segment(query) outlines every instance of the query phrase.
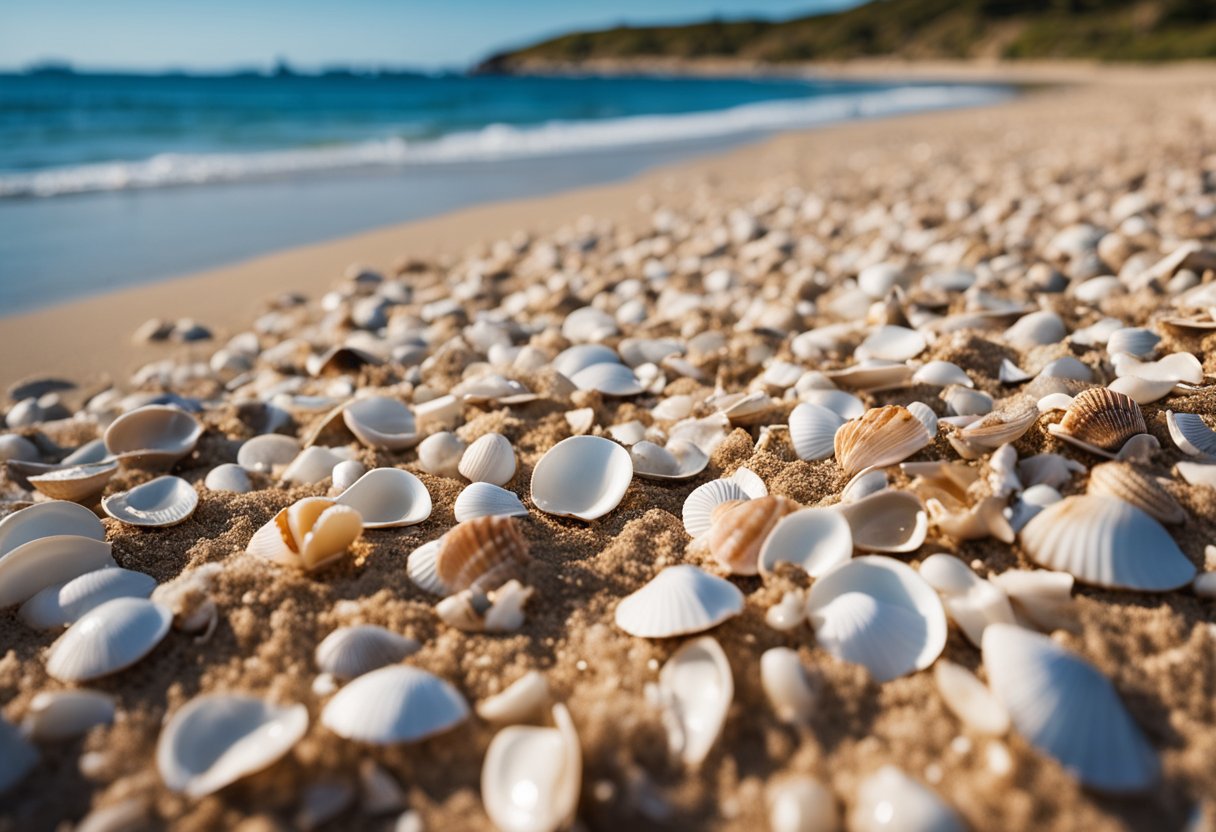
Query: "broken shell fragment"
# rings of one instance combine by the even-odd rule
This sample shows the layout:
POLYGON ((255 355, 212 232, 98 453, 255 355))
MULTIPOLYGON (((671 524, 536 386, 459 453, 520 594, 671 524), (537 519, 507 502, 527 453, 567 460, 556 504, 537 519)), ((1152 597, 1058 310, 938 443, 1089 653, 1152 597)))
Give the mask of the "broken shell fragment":
POLYGON ((410 526, 423 522, 430 516, 432 509, 432 500, 424 484, 410 472, 396 468, 376 468, 367 472, 335 499, 335 503, 352 508, 359 513, 364 529, 375 529, 410 526))
POLYGON ((616 625, 630 635, 646 638, 665 638, 703 632, 742 612, 744 601, 742 592, 730 582, 712 575, 692 565, 681 564, 664 568, 655 578, 619 603, 614 616, 616 625))
POLYGON ((1058 629, 1076 632, 1080 630, 1077 607, 1072 591, 1075 580, 1071 574, 1043 570, 1011 570, 992 576, 989 580, 1006 592, 1013 606, 1015 615, 1019 624, 1048 633, 1058 629))
POLYGON ((948 554, 933 554, 920 564, 919 574, 938 592, 948 616, 957 624, 969 641, 979 647, 985 627, 995 623, 1015 623, 1014 611, 1006 594, 997 586, 975 574, 961 559, 948 554))
POLYGON ((544 709, 550 699, 549 685, 545 676, 535 669, 527 672, 501 692, 479 702, 475 708, 477 715, 487 721, 501 723, 515 723, 524 722, 544 709))
POLYGON ((809 776, 800 775, 781 778, 767 789, 768 819, 771 832, 839 832, 841 825, 839 813, 835 799, 830 790, 819 781, 809 776))
POLYGON ((435 607, 437 615, 447 624, 467 632, 510 632, 518 629, 524 624, 524 607, 534 592, 534 588, 526 587, 517 580, 513 579, 487 592, 473 586, 444 598, 435 607))
POLYGON ((559 442, 540 459, 534 468, 531 481, 532 504, 545 513, 588 521, 596 519, 613 510, 620 502, 632 481, 633 467, 629 452, 622 446, 608 439, 595 436, 574 436, 559 442))
POLYGON ((420 646, 416 640, 403 636, 379 626, 359 625, 336 629, 319 643, 315 651, 315 661, 320 670, 339 679, 351 679, 387 665, 394 664, 418 650, 420 646))
POLYGON ((699 474, 708 466, 709 456, 696 445, 687 440, 675 439, 669 442, 666 447, 644 440, 632 445, 629 452, 632 460, 634 471, 638 476, 661 480, 679 480, 692 478, 699 474))
POLYGON ((293 566, 308 571, 317 569, 343 556, 362 533, 363 523, 360 513, 352 507, 322 497, 312 497, 303 499, 284 509, 255 533, 246 548, 247 553, 265 558, 283 566, 293 566))
POLYGON ((947 707, 967 726, 980 734, 991 736, 1002 736, 1008 731, 1010 723, 1009 714, 1005 707, 975 675, 965 668, 942 658, 934 666, 934 682, 947 707))
POLYGON ((1167 524, 1176 524, 1184 522, 1187 516, 1185 510, 1159 482, 1154 476, 1133 465, 1122 462, 1106 462, 1092 468, 1087 486, 1087 493, 1118 498, 1136 506, 1161 522, 1167 524))
POLYGON ((897 829, 901 832, 962 832, 966 828, 957 813, 935 793, 894 766, 886 765, 860 783, 853 807, 849 815, 848 827, 851 832, 886 832, 897 829))
POLYGON ((452 729, 467 719, 469 711, 467 702, 450 683, 421 669, 404 665, 391 665, 362 675, 340 690, 326 705, 322 712, 322 724, 342 738, 378 745, 417 742, 452 729))
POLYGON ((190 518, 198 506, 198 494, 188 482, 176 476, 162 476, 127 491, 105 498, 101 505, 107 515, 128 525, 158 528, 176 525, 190 518))

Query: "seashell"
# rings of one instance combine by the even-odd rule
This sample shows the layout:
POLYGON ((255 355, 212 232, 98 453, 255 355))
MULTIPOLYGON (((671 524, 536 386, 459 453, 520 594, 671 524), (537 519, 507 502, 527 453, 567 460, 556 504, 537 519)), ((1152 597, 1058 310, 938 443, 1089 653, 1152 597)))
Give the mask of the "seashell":
POLYGON ((527 672, 501 692, 479 702, 475 708, 477 715, 487 722, 514 723, 524 722, 544 709, 550 701, 550 691, 546 677, 535 669, 527 672))
POLYGON ((993 410, 994 399, 989 395, 981 391, 959 386, 952 386, 945 389, 940 397, 947 405, 951 413, 957 415, 970 415, 981 416, 989 414, 993 410))
POLYGON ((720 565, 732 574, 753 575, 758 572, 758 559, 765 540, 782 518, 798 509, 798 504, 783 497, 765 496, 758 499, 724 503, 716 507, 711 516, 711 525, 708 535, 708 542, 711 554, 720 565))
POLYGON ((134 664, 151 652, 167 633, 173 617, 168 609, 146 599, 125 597, 111 600, 93 609, 76 621, 51 647, 46 666, 49 676, 64 682, 84 682, 111 674, 134 664))
POLYGON ((524 624, 523 608, 534 592, 533 588, 525 587, 517 580, 512 579, 487 593, 475 586, 448 596, 439 602, 435 608, 437 614, 445 623, 467 632, 505 632, 517 630, 524 624))
POLYGON ((286 755, 305 734, 309 723, 308 711, 304 705, 279 706, 255 697, 230 692, 197 696, 173 714, 163 728, 157 743, 156 760, 160 776, 169 789, 197 799, 213 793, 243 778, 267 768, 286 755))
POLYGON ((1088 382, 1094 379, 1093 370, 1082 362, 1071 356, 1066 356, 1050 362, 1039 371, 1039 378, 1062 378, 1088 382))
POLYGON ((1133 376, 1126 376, 1116 379, 1109 385, 1109 389, 1127 396, 1139 404, 1143 405, 1155 402, 1170 394, 1175 389, 1176 385, 1172 380, 1156 381, 1149 380, 1133 376))
POLYGON ((213 468, 207 475, 204 481, 204 486, 208 489, 214 491, 223 491, 240 494, 247 493, 253 490, 253 486, 245 469, 238 464, 226 463, 213 468))
POLYGON ((762 423, 776 407, 776 401, 765 393, 756 392, 748 394, 731 394, 711 397, 706 403, 716 408, 717 412, 724 416, 734 425, 748 425, 762 423))
POLYGON ((1216 457, 1216 433, 1205 422, 1200 415, 1191 413, 1178 413, 1168 410, 1166 416, 1167 426, 1171 437, 1178 448, 1188 455, 1210 458, 1216 457))
POLYGON ((933 441, 922 423, 905 408, 893 404, 869 410, 860 417, 844 424, 835 434, 834 447, 837 460, 846 473, 851 475, 869 467, 880 467, 901 462, 933 441))
POLYGON ((424 402, 416 402, 413 411, 418 425, 433 428, 451 429, 459 423, 463 412, 463 402, 457 397, 451 394, 436 397, 424 402))
POLYGON ((1188 584, 1194 576, 1195 568, 1160 524, 1139 508, 1113 497, 1087 495, 1068 497, 1046 508, 1029 522, 1021 532, 1021 544, 1033 560, 1051 569, 1067 572, 1083 582, 1108 588, 1153 591, 1172 590, 1188 584))
POLYGON ((1037 570, 1010 570, 990 578, 991 582, 1003 590, 1011 601, 1019 624, 1050 633, 1057 629, 1079 632, 1078 614, 1072 594, 1074 577, 1066 573, 1037 570))
POLYGON ((858 397, 844 391, 832 389, 812 389, 800 393, 799 398, 802 402, 823 407, 834 412, 844 420, 854 419, 862 415, 866 411, 866 407, 858 397))
POLYGON ((335 734, 346 739, 378 745, 418 742, 452 729, 468 718, 469 708, 464 698, 450 683, 421 669, 404 665, 390 665, 360 676, 339 691, 326 705, 322 712, 322 724, 335 734))
POLYGON ((821 405, 804 402, 795 407, 789 418, 790 438, 796 453, 800 459, 811 461, 825 459, 834 453, 834 438, 837 431, 845 422, 837 413, 821 405))
POLYGON ((377 366, 383 363, 383 359, 366 350, 347 345, 335 345, 322 353, 308 356, 305 362, 305 368, 309 375, 316 377, 354 373, 366 366, 377 366))
POLYGON ((1025 488, 1043 484, 1058 488, 1070 482, 1074 473, 1083 473, 1087 470, 1084 465, 1059 454, 1045 453, 1028 457, 1018 462, 1018 474, 1025 488))
POLYGON ((780 563, 789 563, 800 568, 809 576, 817 578, 850 558, 853 551, 853 539, 849 521, 838 511, 820 508, 809 508, 794 511, 781 517, 764 539, 759 552, 758 567, 762 575, 770 575, 780 563))
POLYGON ((706 454, 712 454, 725 439, 730 429, 729 420, 721 414, 715 414, 701 419, 685 419, 672 426, 667 432, 669 441, 674 440, 686 440, 696 445, 706 454))
POLYGON ((359 510, 322 497, 310 497, 301 500, 282 510, 254 534, 246 548, 247 553, 265 558, 283 566, 292 566, 308 571, 317 569, 341 557, 362 533, 363 523, 359 510))
POLYGON ((1049 431, 1057 437, 1106 451, 1117 451, 1132 436, 1148 432, 1139 407, 1131 398, 1106 388, 1089 388, 1076 395, 1060 423, 1049 426, 1049 431))
POLYGON ((880 468, 873 468, 864 470, 855 475, 845 486, 839 495, 840 503, 849 503, 858 501, 888 488, 890 484, 886 471, 880 468))
POLYGON ((1196 357, 1190 353, 1176 352, 1152 362, 1144 362, 1126 353, 1120 353, 1112 356, 1111 360, 1117 377, 1132 376, 1151 381, 1172 381, 1176 383, 1202 384, 1204 377, 1202 366, 1196 357))
POLYGON ((1006 358, 1001 361, 998 373, 998 379, 1003 384, 1017 384, 1031 380, 1035 376, 1024 371, 1011 361, 1006 358))
POLYGON ((454 513, 457 521, 462 522, 480 517, 497 516, 524 517, 528 516, 528 510, 516 494, 501 487, 484 482, 473 482, 458 495, 454 505, 454 513))
POLYGON ((554 729, 529 726, 509 726, 496 733, 487 750, 481 773, 482 801, 488 816, 496 828, 505 832, 555 832, 568 826, 573 822, 578 805, 582 778, 582 752, 574 725, 565 706, 558 704, 553 707, 554 729))
POLYGON ((104 490, 110 480, 118 469, 118 461, 108 461, 67 467, 28 477, 28 482, 39 492, 55 500, 64 500, 86 504, 93 503, 104 490))
POLYGON ((1155 333, 1150 330, 1142 328, 1122 328, 1111 333, 1107 340, 1107 351, 1109 355, 1113 356, 1119 353, 1126 353, 1141 359, 1151 356, 1161 338, 1155 333))
POLYGON ((949 437, 951 443, 965 459, 974 459, 986 452, 1017 441, 1038 420, 1039 412, 1033 401, 1020 398, 1012 402, 1003 402, 1001 407, 949 437))
POLYGON ((419 465, 425 472, 433 475, 454 478, 458 476, 460 463, 467 448, 467 444, 453 433, 444 431, 430 435, 419 444, 417 450, 419 465))
POLYGON ((453 394, 460 396, 466 403, 481 404, 492 402, 506 405, 521 404, 537 400, 539 397, 518 381, 494 373, 462 383, 453 388, 453 394))
POLYGON ((750 495, 733 479, 717 479, 699 486, 691 492, 684 502, 682 513, 684 527, 691 537, 698 538, 709 532, 712 525, 714 511, 719 506, 727 502, 748 500, 750 495))
POLYGON ((859 346, 855 352, 855 356, 858 360, 877 359, 902 362, 914 358, 926 349, 927 345, 925 338, 919 331, 901 326, 888 325, 876 328, 859 346))
POLYGON ((645 425, 639 420, 630 420, 630 421, 613 425, 607 428, 608 435, 617 442, 626 446, 631 446, 645 439, 647 434, 645 425))
POLYGON ((948 361, 935 360, 927 363, 915 372, 911 379, 913 383, 943 387, 952 386, 974 387, 973 381, 962 368, 948 361))
POLYGON ((997 737, 1004 735, 1010 728, 1010 715, 1002 703, 972 672, 957 664, 944 659, 937 662, 934 668, 934 680, 939 693, 947 706, 965 725, 980 734, 997 737))
MULTIPOLYGON (((565 419, 571 431, 572 435, 582 435, 588 433, 595 424, 595 412, 593 408, 587 407, 569 411, 564 414, 565 419)), ((658 415, 656 412, 656 419, 658 415)))
POLYGON ((198 494, 188 482, 176 476, 162 476, 127 491, 103 499, 102 508, 108 516, 132 526, 161 528, 176 525, 190 518, 198 506, 198 494))
POLYGON ((676 439, 669 442, 665 448, 645 440, 635 443, 629 451, 635 473, 639 476, 652 479, 667 480, 689 479, 698 475, 708 466, 709 456, 694 444, 686 440, 676 439))
POLYGON ((345 460, 336 464, 331 472, 331 493, 341 493, 346 491, 368 472, 368 468, 361 462, 357 460, 345 460))
POLYGON ((994 625, 984 633, 983 662, 994 693, 1008 709, 1014 726, 1030 743, 1059 762, 1084 785, 1107 792, 1124 793, 1145 791, 1156 783, 1160 774, 1157 755, 1123 705, 1111 682, 1095 667, 1048 637, 1012 625, 994 625))
POLYGON ((931 437, 936 437, 938 430, 938 418, 932 409, 927 405, 921 402, 912 402, 907 406, 907 410, 922 423, 931 437))
POLYGON ((835 799, 827 787, 814 778, 803 775, 782 778, 768 787, 766 797, 770 832, 837 832, 841 827, 840 818, 835 799))
POLYGON ((38 462, 41 456, 35 444, 22 436, 13 434, 0 435, 0 461, 15 461, 38 462))
POLYGON ((928 521, 925 506, 915 494, 887 489, 856 501, 840 505, 834 509, 842 515, 850 527, 853 546, 862 551, 890 553, 905 553, 914 551, 922 545, 927 535, 928 521))
POLYGON ((107 451, 118 459, 123 466, 155 470, 166 470, 179 460, 192 453, 203 431, 202 425, 191 415, 175 407, 159 405, 147 405, 121 415, 108 426, 104 438, 107 451))
POLYGON ((506 516, 485 516, 462 522, 453 528, 443 536, 435 558, 435 573, 440 583, 452 593, 474 588, 485 592, 493 589, 522 574, 531 559, 528 553, 528 546, 514 518, 506 516))
POLYGON ((335 498, 334 503, 352 508, 361 516, 364 529, 374 529, 409 526, 421 523, 430 516, 432 509, 431 497, 424 484, 410 472, 396 468, 376 468, 367 472, 352 485, 335 498))
POLYGON ((577 343, 600 342, 616 334, 618 330, 613 316, 602 310, 588 305, 575 310, 566 316, 561 328, 562 336, 569 341, 577 343))
POLYGON ((277 434, 264 434, 245 441, 238 450, 237 464, 247 470, 270 474, 277 468, 290 464, 301 453, 301 446, 295 438, 277 434))
POLYGON ((28 626, 35 629, 51 629, 69 625, 99 605, 115 598, 126 597, 148 598, 156 586, 155 579, 145 574, 120 568, 108 567, 88 572, 64 583, 50 585, 29 598, 18 611, 19 618, 28 626))
POLYGON ((1054 312, 1043 310, 1030 313, 1022 317, 1005 331, 1004 336, 1007 343, 1022 349, 1029 349, 1033 347, 1058 343, 1066 337, 1067 329, 1062 319, 1054 312))
POLYGON ((1048 485, 1038 484, 1025 489, 1015 502, 1006 511, 1010 529, 1016 533, 1021 531, 1030 520, 1048 506, 1060 501, 1062 497, 1057 490, 1048 485))
POLYGON ((487 433, 469 445, 462 455, 458 468, 460 474, 472 482, 488 482, 492 484, 502 486, 512 479, 516 470, 516 461, 514 451, 509 441, 499 433, 487 433))
POLYGON ((845 369, 826 372, 825 375, 834 383, 850 389, 869 391, 885 390, 905 385, 910 379, 914 371, 903 362, 890 362, 877 359, 868 359, 845 369))
POLYGON ((881 683, 927 667, 940 655, 946 641, 947 627, 945 612, 934 589, 908 566, 891 558, 880 556, 865 556, 848 561, 815 581, 808 595, 807 612, 820 646, 838 658, 865 666, 875 681, 881 683))
POLYGON ((412 447, 422 439, 417 430, 415 416, 404 403, 394 398, 382 396, 370 396, 349 402, 342 410, 342 419, 346 426, 360 442, 371 448, 396 451, 412 447))
POLYGON ((39 760, 40 756, 35 747, 25 740, 17 729, 0 716, 0 795, 21 782, 39 760))
POLYGON ((785 724, 798 725, 808 725, 815 711, 819 697, 818 686, 812 678, 794 650, 784 647, 776 647, 765 651, 761 657, 761 684, 778 719, 785 724))
POLYGON ((68 501, 51 501, 30 506, 12 513, 0 520, 0 561, 22 546, 37 539, 50 536, 82 536, 101 542, 105 542, 105 529, 98 517, 89 509, 68 501))
POLYGON ((633 396, 643 392, 644 388, 632 369, 620 363, 597 363, 577 372, 570 380, 579 390, 594 391, 610 397, 624 397, 633 396))
POLYGON ((765 621, 768 626, 780 632, 787 632, 796 628, 805 621, 805 600, 800 591, 786 591, 779 602, 768 609, 765 616, 765 621))
POLYGON ((665 568, 643 587, 621 601, 617 606, 614 619, 617 626, 630 635, 646 638, 666 638, 703 632, 742 612, 744 600, 742 592, 730 582, 712 575, 692 565, 682 564, 665 568))
POLYGON ((739 467, 728 479, 738 485, 744 492, 748 499, 758 499, 768 495, 767 487, 761 478, 747 467, 739 467))
POLYGON ((989 468, 988 481, 995 496, 1006 498, 1011 494, 1022 490, 1022 485, 1017 473, 1018 455, 1015 446, 1006 444, 1000 447, 992 455, 989 460, 989 468))
POLYGON ((848 829, 852 832, 886 832, 897 829, 901 832, 964 832, 966 827, 955 811, 931 790, 892 765, 885 765, 861 782, 848 820, 848 829))
POLYGON ((920 566, 920 575, 939 593, 945 611, 974 645, 980 645, 985 628, 994 623, 1016 623, 1014 612, 1007 595, 997 586, 977 575, 959 558, 944 554, 935 554, 925 559, 920 566))
MULTIPOLYGON (((25 542, 0 557, 0 608, 25 602, 48 587, 57 586, 92 571, 115 566, 109 543, 78 535, 52 535, 25 542)), ((39 507, 35 506, 21 511, 18 515, 39 507)), ((40 506, 53 506, 58 503, 47 503, 40 506)), ((9 540, 18 540, 14 534, 9 540)))
POLYGON ((1216 465, 1210 464, 1190 462, 1182 459, 1175 466, 1178 474, 1190 485, 1216 487, 1216 465))
POLYGON ((429 593, 447 596, 451 591, 439 578, 437 571, 437 559, 442 543, 442 537, 422 545, 413 550, 407 560, 407 573, 411 581, 420 588, 429 593))
POLYGON ((349 457, 332 449, 314 445, 305 449, 284 470, 281 477, 284 482, 297 485, 310 485, 318 483, 331 476, 333 467, 349 457))
POLYGON ((31 701, 22 722, 22 732, 26 737, 40 742, 59 741, 79 737, 98 725, 107 725, 113 722, 116 706, 114 697, 95 691, 80 689, 39 692, 31 701))
POLYGON ((1172 496, 1161 486, 1156 478, 1130 464, 1122 462, 1108 462, 1097 465, 1092 469, 1087 487, 1087 493, 1119 498, 1141 509, 1162 523, 1175 524, 1184 522, 1187 516, 1185 511, 1172 496))
POLYGON ((883 298, 895 287, 905 284, 904 270, 896 264, 884 262, 870 265, 862 269, 858 274, 857 279, 858 287, 869 297, 877 300, 883 298))
POLYGON ((632 461, 627 450, 611 440, 594 436, 576 436, 561 441, 544 454, 534 468, 531 480, 531 499, 536 508, 546 513, 589 521, 599 518, 616 508, 627 490, 633 475, 632 461))
POLYGON ((416 640, 403 636, 379 626, 361 625, 338 628, 319 643, 315 651, 315 662, 321 671, 343 680, 351 679, 387 665, 395 664, 418 650, 421 646, 416 640))
POLYGON ((603 363, 620 364, 621 360, 617 353, 610 348, 599 344, 577 344, 558 354, 550 364, 559 373, 567 378, 571 378, 582 370, 594 365, 603 363))

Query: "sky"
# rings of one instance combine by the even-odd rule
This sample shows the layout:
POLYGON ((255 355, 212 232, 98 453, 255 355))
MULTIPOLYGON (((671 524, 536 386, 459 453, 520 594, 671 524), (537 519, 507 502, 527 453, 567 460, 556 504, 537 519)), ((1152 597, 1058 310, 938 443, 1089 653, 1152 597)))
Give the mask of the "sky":
POLYGON ((0 68, 13 69, 49 59, 67 61, 78 68, 132 69, 266 67, 280 57, 305 70, 331 65, 462 68, 500 48, 521 45, 566 31, 629 24, 688 22, 717 16, 722 18, 759 17, 779 19, 855 6, 858 0, 382 0, 124 0, 0 0, 0 68))

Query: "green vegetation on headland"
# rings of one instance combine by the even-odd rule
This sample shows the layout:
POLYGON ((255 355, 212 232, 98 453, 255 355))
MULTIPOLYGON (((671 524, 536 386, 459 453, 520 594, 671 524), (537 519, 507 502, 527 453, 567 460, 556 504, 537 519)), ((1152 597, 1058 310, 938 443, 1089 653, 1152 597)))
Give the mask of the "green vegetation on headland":
POLYGON ((851 60, 864 58, 935 59, 1087 59, 1107 61, 1152 61, 1216 58, 1216 0, 875 0, 847 11, 783 21, 715 21, 681 26, 629 27, 569 34, 488 58, 479 68, 484 71, 509 71, 538 67, 615 61, 729 59, 762 63, 851 60))

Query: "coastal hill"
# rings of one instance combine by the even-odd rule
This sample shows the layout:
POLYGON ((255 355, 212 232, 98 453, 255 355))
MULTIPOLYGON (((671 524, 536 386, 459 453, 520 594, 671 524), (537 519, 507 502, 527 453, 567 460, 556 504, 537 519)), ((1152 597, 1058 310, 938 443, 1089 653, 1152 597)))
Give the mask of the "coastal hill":
POLYGON ((651 27, 622 26, 600 31, 572 33, 489 57, 478 67, 485 72, 510 72, 558 66, 659 59, 674 61, 727 59, 761 63, 832 61, 882 57, 915 60, 946 59, 1090 59, 1108 61, 1151 61, 1216 58, 1216 0, 876 0, 846 11, 781 21, 748 20, 651 27))

